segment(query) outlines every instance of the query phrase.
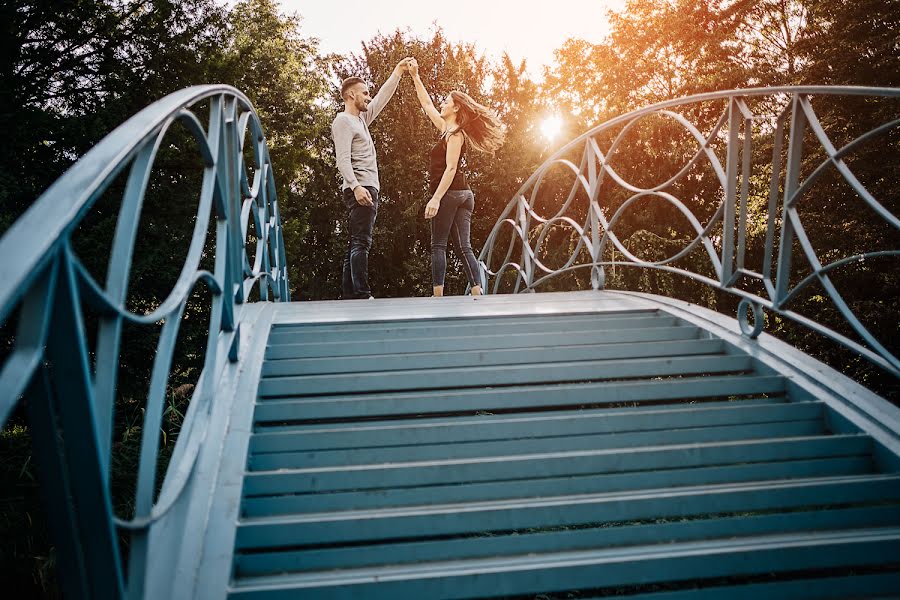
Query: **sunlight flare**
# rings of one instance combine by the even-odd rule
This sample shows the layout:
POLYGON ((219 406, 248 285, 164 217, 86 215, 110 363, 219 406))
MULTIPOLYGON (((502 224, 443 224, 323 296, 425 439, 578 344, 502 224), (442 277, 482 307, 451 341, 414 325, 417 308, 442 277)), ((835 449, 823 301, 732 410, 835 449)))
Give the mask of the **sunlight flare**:
POLYGON ((540 129, 542 133, 547 139, 552 141, 561 131, 563 123, 561 118, 557 115, 553 115, 548 117, 547 117, 541 122, 540 129))

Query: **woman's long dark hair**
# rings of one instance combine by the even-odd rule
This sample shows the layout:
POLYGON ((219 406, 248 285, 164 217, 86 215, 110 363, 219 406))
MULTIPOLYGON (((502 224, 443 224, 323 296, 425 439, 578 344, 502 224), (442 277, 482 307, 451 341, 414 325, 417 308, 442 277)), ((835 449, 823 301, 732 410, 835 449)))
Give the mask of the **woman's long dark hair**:
POLYGON ((505 133, 501 121, 491 109, 477 102, 464 92, 456 91, 449 92, 455 105, 459 107, 457 114, 457 129, 462 131, 467 142, 476 150, 493 155, 502 144, 505 138, 505 133))

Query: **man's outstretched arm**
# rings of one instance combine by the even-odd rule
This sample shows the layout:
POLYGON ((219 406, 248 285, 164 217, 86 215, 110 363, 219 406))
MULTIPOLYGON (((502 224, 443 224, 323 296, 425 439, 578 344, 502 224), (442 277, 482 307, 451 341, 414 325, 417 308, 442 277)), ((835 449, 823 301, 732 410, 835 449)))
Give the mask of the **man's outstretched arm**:
POLYGON ((367 126, 375 119, 393 96, 398 86, 403 73, 407 71, 407 66, 408 59, 402 59, 395 67, 390 77, 386 80, 370 103, 367 111, 360 113, 367 126))

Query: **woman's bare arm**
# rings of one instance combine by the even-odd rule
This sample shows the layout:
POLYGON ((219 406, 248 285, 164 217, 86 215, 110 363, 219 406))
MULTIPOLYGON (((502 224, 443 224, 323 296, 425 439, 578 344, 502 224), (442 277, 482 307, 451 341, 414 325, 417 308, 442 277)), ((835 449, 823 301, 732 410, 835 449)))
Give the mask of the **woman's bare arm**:
POLYGON ((442 133, 446 130, 446 123, 434 105, 418 73, 418 64, 413 58, 408 64, 409 68, 415 87, 418 100, 429 118, 438 130, 442 133))

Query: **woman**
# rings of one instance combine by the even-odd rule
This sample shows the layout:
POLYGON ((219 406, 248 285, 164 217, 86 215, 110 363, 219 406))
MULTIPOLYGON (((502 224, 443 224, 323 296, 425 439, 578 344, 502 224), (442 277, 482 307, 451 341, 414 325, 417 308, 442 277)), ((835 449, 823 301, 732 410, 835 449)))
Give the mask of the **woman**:
POLYGON ((474 196, 467 184, 465 175, 460 164, 461 158, 469 147, 492 155, 505 139, 502 125, 493 112, 461 91, 451 91, 437 111, 418 73, 418 66, 415 59, 409 59, 408 67, 413 79, 419 101, 429 118, 442 135, 431 151, 429 159, 429 183, 432 196, 425 208, 425 219, 431 219, 433 295, 438 297, 443 295, 446 266, 446 254, 448 239, 451 235, 460 253, 473 296, 482 295, 478 264, 472 250, 470 238, 471 219, 474 208, 474 196))

